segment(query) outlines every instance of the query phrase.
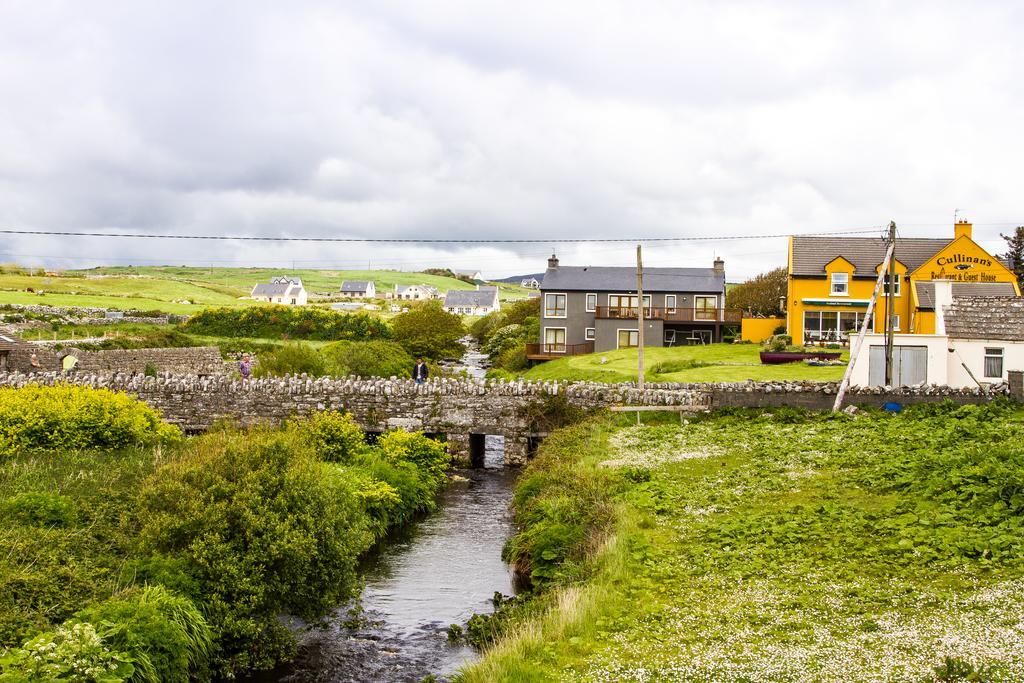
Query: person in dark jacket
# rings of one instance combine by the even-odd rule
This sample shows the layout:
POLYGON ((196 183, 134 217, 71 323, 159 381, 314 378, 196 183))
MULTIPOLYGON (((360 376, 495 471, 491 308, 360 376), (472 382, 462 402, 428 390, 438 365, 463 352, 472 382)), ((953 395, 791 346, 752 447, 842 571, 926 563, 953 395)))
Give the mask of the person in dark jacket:
POLYGON ((422 358, 418 358, 412 372, 412 378, 415 380, 416 384, 421 384, 428 379, 429 371, 427 365, 422 358))

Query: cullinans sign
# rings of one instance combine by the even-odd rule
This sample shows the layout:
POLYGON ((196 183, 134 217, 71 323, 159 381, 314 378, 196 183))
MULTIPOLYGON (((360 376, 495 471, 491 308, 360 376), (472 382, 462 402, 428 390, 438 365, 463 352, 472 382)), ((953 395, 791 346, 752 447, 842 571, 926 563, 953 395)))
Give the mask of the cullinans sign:
POLYGON ((931 271, 930 280, 943 279, 966 282, 997 282, 997 276, 979 271, 983 268, 991 267, 993 263, 991 259, 958 254, 954 254, 950 256, 943 256, 936 259, 936 265, 940 267, 938 271, 931 271))

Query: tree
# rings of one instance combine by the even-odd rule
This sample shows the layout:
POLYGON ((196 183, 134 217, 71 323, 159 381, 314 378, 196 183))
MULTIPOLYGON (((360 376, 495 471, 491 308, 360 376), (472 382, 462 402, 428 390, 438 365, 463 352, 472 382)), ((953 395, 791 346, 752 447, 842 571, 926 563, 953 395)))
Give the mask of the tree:
POLYGON ((392 322, 393 338, 413 356, 437 360, 446 359, 458 359, 466 351, 460 340, 466 333, 462 320, 459 316, 446 312, 440 301, 429 301, 395 317, 392 322))
POLYGON ((787 281, 788 277, 786 268, 781 267, 758 275, 751 279, 730 289, 726 296, 726 308, 741 309, 747 315, 768 317, 781 315, 780 299, 784 300, 787 294, 787 281))
POLYGON ((1018 226, 1012 235, 1001 234, 1001 236, 1007 243, 1007 252, 997 257, 1003 260, 1010 262, 1010 267, 1013 271, 1019 284, 1024 285, 1024 226, 1018 226))

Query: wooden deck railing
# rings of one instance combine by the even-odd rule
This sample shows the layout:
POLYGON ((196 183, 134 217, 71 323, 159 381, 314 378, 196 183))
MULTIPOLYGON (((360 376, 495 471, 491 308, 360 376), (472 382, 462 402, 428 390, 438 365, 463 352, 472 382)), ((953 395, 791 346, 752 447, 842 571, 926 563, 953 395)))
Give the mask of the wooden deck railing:
MULTIPOLYGON (((738 309, 710 308, 679 308, 673 309, 644 307, 644 315, 645 319, 656 319, 668 322, 724 323, 740 323, 742 319, 742 311, 738 309)), ((635 307, 618 307, 598 306, 595 313, 597 318, 606 319, 637 319, 639 310, 635 307)))
POLYGON ((528 359, 546 359, 572 355, 578 355, 594 353, 594 342, 586 342, 581 344, 571 344, 573 345, 550 343, 528 343, 526 346, 526 354, 528 359))

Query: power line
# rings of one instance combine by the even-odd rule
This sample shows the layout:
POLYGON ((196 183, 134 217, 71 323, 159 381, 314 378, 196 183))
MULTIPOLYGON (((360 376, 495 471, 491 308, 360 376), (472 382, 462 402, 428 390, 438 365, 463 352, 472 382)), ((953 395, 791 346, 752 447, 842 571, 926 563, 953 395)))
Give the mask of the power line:
MULTIPOLYGON (((348 243, 367 243, 454 244, 516 244, 617 243, 681 242, 698 241, 724 241, 780 238, 792 236, 788 233, 751 235, 711 236, 645 237, 617 238, 555 238, 533 239, 462 239, 440 238, 371 238, 349 237, 287 237, 240 235, 231 236, 209 235, 184 235, 164 234, 92 232, 45 230, 0 229, 0 234, 40 236, 89 237, 114 238, 226 241, 285 242, 348 243)), ((808 236, 876 233, 882 226, 873 227, 798 234, 793 236, 808 236)))

